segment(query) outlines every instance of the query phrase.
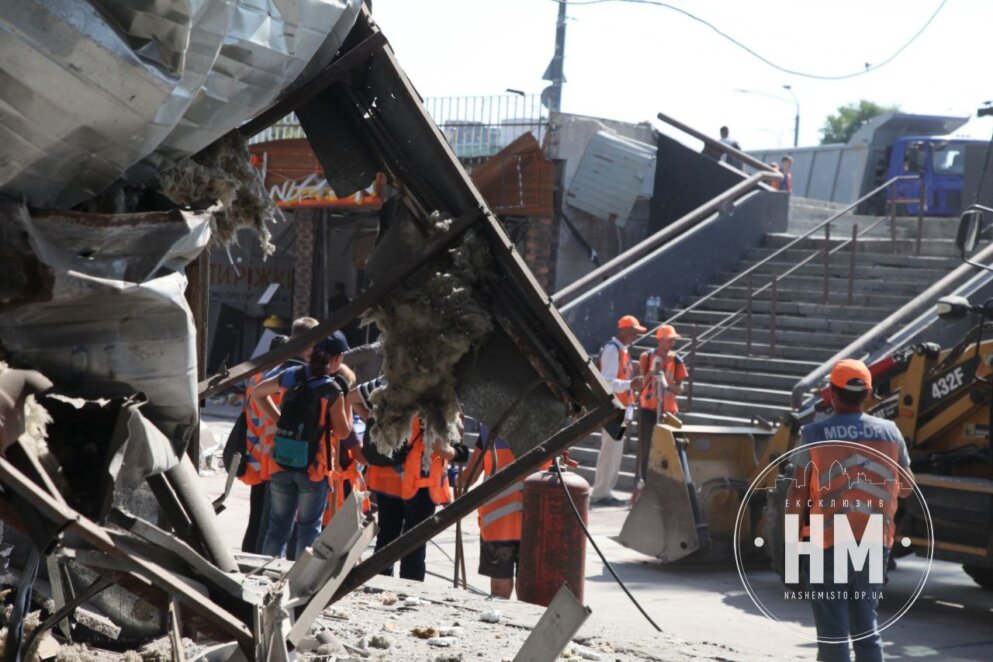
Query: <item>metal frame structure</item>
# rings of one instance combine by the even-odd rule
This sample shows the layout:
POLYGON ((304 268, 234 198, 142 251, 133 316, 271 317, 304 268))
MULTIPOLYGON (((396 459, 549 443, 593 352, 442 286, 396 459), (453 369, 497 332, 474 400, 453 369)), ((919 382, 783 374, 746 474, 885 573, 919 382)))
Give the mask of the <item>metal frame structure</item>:
POLYGON ((169 615, 173 633, 180 632, 178 601, 192 617, 187 625, 237 642, 246 659, 287 660, 289 648, 302 639, 301 627, 290 627, 295 608, 308 619, 401 557, 475 510, 479 505, 601 425, 620 437, 623 410, 545 293, 540 288, 427 112, 365 7, 338 57, 310 82, 240 129, 248 137, 295 111, 333 187, 342 194, 365 187, 378 172, 385 172, 395 185, 423 243, 400 263, 393 264, 347 307, 306 334, 269 353, 203 380, 198 387, 201 400, 297 353, 320 338, 340 328, 417 275, 470 230, 481 233, 491 250, 500 287, 491 288, 487 304, 503 343, 497 350, 516 349, 516 367, 525 366, 530 374, 496 374, 493 381, 523 387, 537 377, 541 382, 515 416, 537 420, 536 429, 552 431, 528 439, 517 460, 359 565, 355 565, 371 534, 373 524, 363 521, 354 504, 339 511, 310 553, 298 560, 265 597, 247 593, 231 557, 218 547, 214 512, 190 478, 186 464, 175 474, 148 480, 171 525, 185 542, 150 524, 117 512, 110 519, 121 531, 91 521, 67 505, 28 453, 18 464, 0 457, 0 516, 30 532, 36 547, 94 569, 99 575, 120 574, 122 586, 145 597, 169 615), (455 219, 445 233, 428 234, 428 216, 438 209, 455 219), (564 419, 541 415, 549 402, 562 410, 564 419), (190 587, 189 579, 206 587, 206 595, 190 587))

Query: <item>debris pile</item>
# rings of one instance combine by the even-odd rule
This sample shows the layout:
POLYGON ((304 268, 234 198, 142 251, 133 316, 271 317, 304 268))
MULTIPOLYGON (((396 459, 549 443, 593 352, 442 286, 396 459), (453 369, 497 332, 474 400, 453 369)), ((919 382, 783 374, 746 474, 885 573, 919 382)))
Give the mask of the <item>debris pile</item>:
MULTIPOLYGON (((407 436, 411 419, 419 415, 424 418, 430 430, 451 441, 459 440, 459 406, 456 392, 455 365, 465 356, 480 346, 492 329, 492 320, 483 303, 493 265, 493 258, 488 245, 476 230, 465 232, 461 241, 372 308, 367 317, 381 328, 385 353, 383 368, 388 384, 372 393, 374 424, 369 431, 380 450, 389 451, 397 447, 407 436)), ((435 233, 446 231, 451 223, 436 212, 429 219, 435 233)))

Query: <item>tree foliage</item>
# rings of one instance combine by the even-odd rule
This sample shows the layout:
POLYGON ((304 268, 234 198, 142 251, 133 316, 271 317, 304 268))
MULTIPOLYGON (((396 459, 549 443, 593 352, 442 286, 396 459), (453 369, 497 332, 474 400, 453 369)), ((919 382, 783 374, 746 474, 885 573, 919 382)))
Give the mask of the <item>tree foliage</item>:
POLYGON ((847 143, 862 124, 872 118, 885 113, 897 111, 899 107, 895 105, 885 106, 863 99, 858 102, 845 105, 838 108, 836 113, 828 116, 821 130, 821 144, 838 143, 847 143))

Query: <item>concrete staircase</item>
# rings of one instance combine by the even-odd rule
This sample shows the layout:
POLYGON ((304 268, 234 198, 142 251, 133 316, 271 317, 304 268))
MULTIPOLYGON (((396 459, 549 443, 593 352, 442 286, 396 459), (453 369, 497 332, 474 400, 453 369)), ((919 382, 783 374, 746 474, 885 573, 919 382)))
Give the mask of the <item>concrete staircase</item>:
MULTIPOLYGON (((681 417, 685 423, 722 425, 748 423, 755 415, 774 420, 791 411, 791 390, 799 380, 960 264, 953 240, 958 219, 924 218, 921 252, 917 255, 918 218, 897 219, 895 243, 891 238, 889 220, 857 243, 852 302, 848 301, 849 248, 844 248, 830 257, 829 298, 825 305, 823 295, 823 233, 806 239, 752 273, 753 289, 757 289, 805 257, 816 254, 812 261, 779 283, 776 311, 775 349, 771 348, 771 289, 753 298, 751 352, 747 351, 744 320, 700 347, 689 367, 693 381, 691 404, 686 396, 680 398, 681 417)), ((695 296, 680 302, 683 310, 828 217, 834 210, 828 204, 806 205, 800 200, 795 207, 791 202, 790 232, 766 235, 762 245, 749 251, 733 273, 724 273, 695 296)), ((682 316, 674 323, 683 336, 699 335, 729 314, 745 307, 747 287, 741 280, 682 316)), ((600 435, 592 435, 573 448, 571 456, 582 464, 577 471, 592 483, 600 435)), ((831 246, 836 246, 850 237, 853 222, 863 228, 879 218, 847 216, 832 228, 831 246)), ((635 446, 630 444, 632 452, 625 455, 617 488, 621 492, 633 489, 635 446)), ((655 346, 653 340, 633 347, 633 357, 655 346)), ((663 316, 670 317, 679 310, 667 310, 663 316)), ((684 347, 683 358, 690 360, 684 347)))

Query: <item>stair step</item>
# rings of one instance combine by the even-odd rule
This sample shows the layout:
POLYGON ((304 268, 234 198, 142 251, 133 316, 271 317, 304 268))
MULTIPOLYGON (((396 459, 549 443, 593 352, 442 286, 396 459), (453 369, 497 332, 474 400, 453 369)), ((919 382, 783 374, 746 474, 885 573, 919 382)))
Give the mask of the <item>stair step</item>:
MULTIPOLYGON (((962 263, 958 256, 952 257, 947 257, 924 255, 920 256, 910 255, 895 255, 889 252, 869 252, 857 251, 856 260, 857 265, 870 264, 876 264, 884 266, 909 266, 950 270, 962 263)), ((773 261, 795 264, 801 260, 812 255, 821 255, 822 251, 810 249, 801 249, 791 248, 776 255, 773 261)), ((747 252, 745 259, 753 263, 770 257, 781 249, 769 247, 756 247, 747 252)), ((844 249, 831 256, 833 260, 843 255, 847 258, 848 252, 844 249)))
MULTIPOLYGON (((919 282, 905 279, 883 278, 855 279, 854 293, 870 292, 909 296, 919 293, 929 285, 930 281, 919 282)), ((810 301, 813 293, 823 293, 824 281, 821 276, 803 276, 791 275, 781 280, 777 288, 779 296, 785 301, 795 300, 810 301), (798 291, 805 293, 795 298, 791 298, 788 293, 798 291)), ((848 283, 847 277, 830 277, 829 282, 829 292, 834 292, 847 297, 848 283)), ((716 277, 717 284, 706 287, 716 289, 716 285, 725 283, 738 274, 723 272, 716 277)), ((761 287, 765 282, 753 282, 754 289, 761 287)))
MULTIPOLYGON (((753 372, 747 369, 733 370, 701 366, 697 360, 698 365, 691 367, 691 376, 695 380, 694 389, 696 395, 699 383, 727 383, 747 387, 757 387, 791 391, 802 376, 761 372, 753 372)), ((804 371, 804 375, 810 371, 804 371)))
POLYGON ((711 413, 748 419, 757 414, 770 418, 777 417, 792 412, 791 406, 785 405, 763 404, 711 398, 698 397, 694 395, 692 407, 687 407, 684 402, 680 406, 682 411, 697 413, 711 413))
MULTIPOLYGON (((777 329, 805 330, 809 332, 824 332, 848 335, 852 334, 861 335, 875 326, 876 321, 857 321, 840 312, 833 318, 828 316, 806 317, 788 314, 777 307, 777 315, 776 319, 777 329)), ((674 323, 678 326, 688 324, 713 325, 726 321, 735 311, 711 311, 695 309, 680 316, 674 323)), ((754 311, 754 304, 751 322, 754 328, 768 329, 771 324, 771 315, 754 311)), ((747 323, 743 314, 742 319, 734 326, 744 329, 747 323)))
MULTIPOLYGON (((909 255, 916 255, 916 239, 898 239, 894 244, 887 238, 860 238, 857 245, 857 250, 868 252, 879 252, 894 253, 909 255)), ((960 254, 953 239, 930 239, 921 243, 921 255, 947 257, 955 257, 960 254)), ((771 233, 766 235, 763 244, 767 247, 783 247, 797 238, 797 234, 779 233, 771 233)), ((819 238, 810 237, 799 241, 796 245, 797 248, 816 249, 822 247, 823 235, 819 238)), ((849 239, 832 237, 831 241, 832 245, 840 244, 849 239)))
MULTIPOLYGON (((852 305, 863 307, 880 307, 880 321, 889 312, 898 308, 925 289, 917 284, 913 292, 861 291, 857 288, 853 294, 852 305)), ((821 304, 823 300, 823 280, 817 279, 816 285, 804 288, 795 287, 792 279, 788 279, 777 287, 777 304, 821 304)), ((748 295, 745 283, 735 283, 721 290, 714 298, 734 298, 743 303, 748 295)), ((833 280, 829 285, 829 305, 847 306, 847 281, 843 282, 843 287, 836 287, 833 280)), ((753 301, 771 301, 771 287, 753 296, 753 301)), ((718 285, 706 285, 702 294, 709 294, 717 289, 718 285)))
MULTIPOLYGON (((570 449, 570 459, 577 461, 582 466, 595 467, 596 465, 599 452, 599 442, 596 448, 589 448, 574 446, 570 449)), ((637 459, 636 454, 625 454, 622 459, 621 470, 634 473, 636 467, 637 459)))
MULTIPOLYGON (((870 306, 867 301, 860 305, 825 305, 821 303, 777 302, 777 315, 805 318, 821 318, 838 319, 845 318, 852 321, 869 323, 871 327, 881 320, 880 315, 886 313, 880 308, 885 308, 887 312, 902 305, 903 299, 896 299, 891 306, 870 306)), ((697 311, 715 315, 722 315, 744 309, 746 300, 720 296, 716 296, 705 301, 687 315, 697 311)), ((752 302, 752 314, 768 314, 771 309, 771 300, 755 298, 752 302)), ((691 305, 700 298, 696 297, 683 302, 683 309, 691 305)), ((671 311, 674 315, 679 309, 671 311)))
MULTIPOLYGON (((751 356, 775 359, 786 359, 815 362, 815 367, 829 359, 848 343, 836 347, 832 347, 819 344, 815 347, 804 345, 789 345, 780 343, 777 335, 777 344, 775 352, 770 352, 769 346, 764 343, 753 342, 751 356)), ((746 346, 743 341, 729 340, 719 336, 716 340, 709 341, 704 347, 709 354, 728 354, 746 357, 746 346)))
POLYGON ((747 357, 744 353, 722 354, 700 352, 695 355, 695 367, 723 371, 731 370, 759 374, 771 374, 792 377, 797 376, 801 378, 820 367, 821 363, 815 360, 790 360, 783 358, 773 358, 755 355, 747 357))
POLYGON ((791 399, 791 390, 778 390, 753 386, 744 386, 737 382, 732 375, 725 375, 730 378, 724 383, 698 382, 693 384, 693 408, 697 409, 697 403, 701 398, 708 399, 729 400, 734 402, 789 406, 791 399))
MULTIPOLYGON (((840 349, 846 346, 862 334, 854 332, 841 333, 783 328, 778 325, 778 319, 775 336, 776 344, 786 346, 815 344, 821 347, 825 346, 840 349)), ((725 340, 745 342, 748 332, 745 326, 744 317, 739 323, 723 330, 717 335, 715 340, 708 340, 698 345, 701 349, 708 347, 714 342, 725 340)), ((770 343, 771 333, 769 326, 763 327, 754 322, 751 333, 752 345, 770 343)), ((685 337, 698 336, 713 327, 706 325, 681 323, 677 321, 678 332, 685 337)))
MULTIPOLYGON (((629 493, 627 496, 634 490, 635 481, 633 472, 623 471, 619 472, 617 483, 614 489, 615 496, 622 499, 625 495, 621 493, 629 493)), ((595 474, 595 467, 580 466, 572 469, 576 473, 587 481, 592 486, 594 482, 595 474)))
POLYGON ((683 412, 679 416, 683 424, 692 425, 717 425, 728 426, 747 425, 752 422, 752 418, 748 417, 730 416, 697 412, 683 412))
MULTIPOLYGON (((908 265, 856 264, 853 275, 857 280, 889 278, 911 281, 936 281, 947 273, 948 269, 908 265)), ((753 261, 745 260, 736 265, 738 274, 756 265, 755 270, 751 272, 753 282, 757 286, 769 281, 774 274, 781 274, 796 266, 797 262, 773 260, 760 265, 753 261)), ((829 272, 833 278, 848 278, 850 257, 847 253, 837 253, 829 257, 829 272)), ((822 257, 821 254, 795 270, 791 274, 814 277, 823 277, 824 269, 822 257)))

